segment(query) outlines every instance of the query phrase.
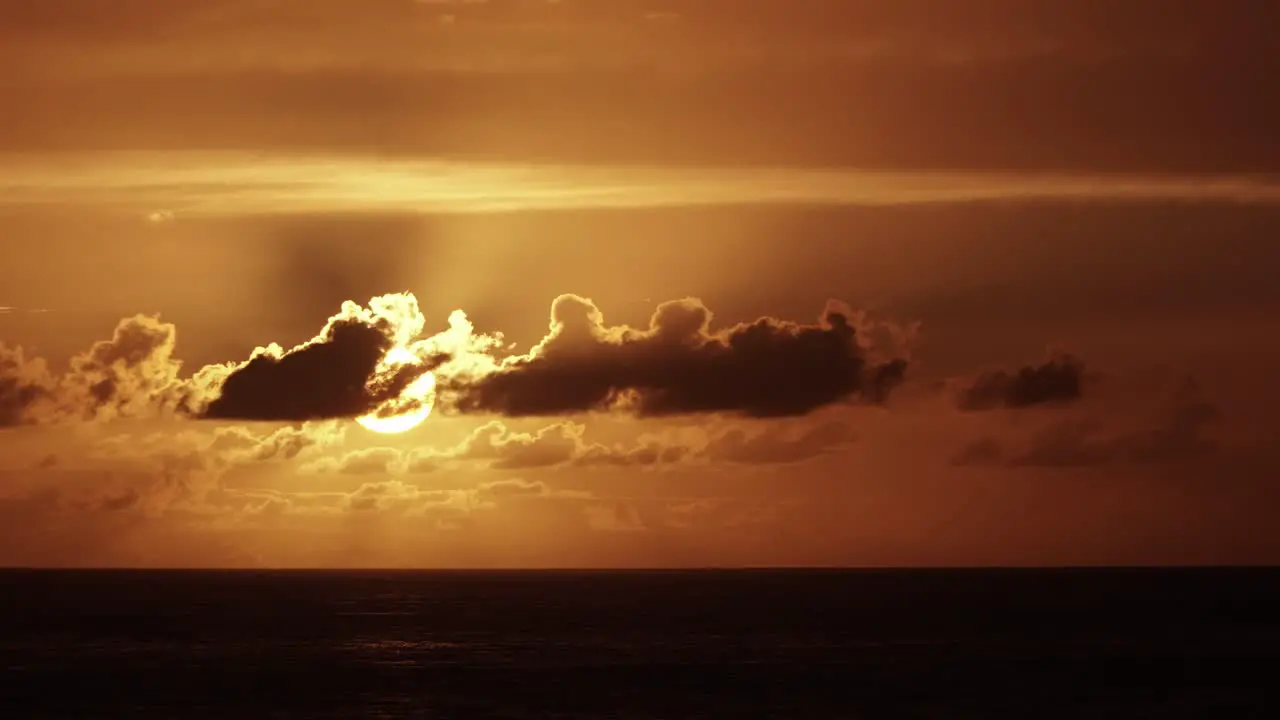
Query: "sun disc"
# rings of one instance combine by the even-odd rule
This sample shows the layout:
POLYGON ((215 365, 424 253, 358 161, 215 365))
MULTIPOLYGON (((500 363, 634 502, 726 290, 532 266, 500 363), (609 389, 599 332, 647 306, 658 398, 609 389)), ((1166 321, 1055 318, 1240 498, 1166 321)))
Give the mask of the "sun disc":
POLYGON ((377 411, 356 418, 356 422, 370 431, 383 434, 397 434, 406 432, 416 427, 428 418, 433 408, 435 395, 435 378, 433 373, 427 372, 405 388, 400 397, 387 403, 392 406, 398 400, 407 399, 417 401, 416 405, 411 409, 395 415, 383 416, 377 411))

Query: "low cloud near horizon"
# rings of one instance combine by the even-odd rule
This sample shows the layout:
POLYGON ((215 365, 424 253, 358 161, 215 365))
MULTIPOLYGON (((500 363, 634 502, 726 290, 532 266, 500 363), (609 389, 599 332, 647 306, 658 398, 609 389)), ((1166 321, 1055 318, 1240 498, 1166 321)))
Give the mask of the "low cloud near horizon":
POLYGON ((1191 383, 1147 391, 1144 378, 1091 369, 1078 356, 1060 353, 1017 369, 989 368, 939 384, 911 377, 921 338, 915 327, 876 319, 835 302, 811 323, 772 318, 723 324, 696 298, 659 303, 645 326, 609 325, 602 310, 583 297, 563 294, 552 303, 544 337, 521 353, 498 332, 481 332, 459 311, 435 334, 411 295, 398 294, 345 305, 313 338, 292 348, 261 347, 247 360, 186 370, 178 359, 179 329, 153 316, 122 320, 113 335, 72 358, 63 371, 13 346, 0 353, 0 443, 12 443, 0 503, 7 548, 47 537, 39 554, 8 552, 2 562, 69 564, 172 564, 180 552, 199 565, 468 564, 480 562, 469 542, 495 542, 508 528, 541 527, 557 540, 547 547, 568 564, 592 564, 639 543, 667 543, 694 532, 728 541, 742 533, 793 532, 807 512, 821 524, 826 501, 862 493, 867 511, 849 507, 860 524, 875 526, 876 478, 886 452, 901 453, 922 472, 1129 467, 1161 472, 1217 454, 1222 410, 1191 383), (405 435, 375 435, 349 423, 404 384, 377 362, 393 347, 406 348, 441 377, 438 414, 405 435), (336 546, 303 547, 291 538, 305 527, 332 533, 400 537, 425 555, 349 554, 336 546), (596 555, 556 543, 602 534, 610 538, 596 555), (421 550, 422 533, 447 539, 456 556, 421 550), (171 547, 139 546, 131 539, 181 531, 171 547))

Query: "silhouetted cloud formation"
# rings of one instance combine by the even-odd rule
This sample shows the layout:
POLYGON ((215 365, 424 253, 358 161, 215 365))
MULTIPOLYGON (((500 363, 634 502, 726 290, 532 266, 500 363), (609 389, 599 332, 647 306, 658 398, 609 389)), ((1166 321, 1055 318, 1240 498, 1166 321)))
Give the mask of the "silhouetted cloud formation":
MULTIPOLYGON (((462 311, 451 313, 447 330, 425 336, 425 320, 412 293, 377 296, 364 306, 348 300, 314 338, 287 350, 275 343, 256 349, 246 361, 205 366, 185 378, 174 355, 177 328, 150 315, 122 319, 111 338, 72 358, 67 372, 54 376, 42 360, 27 357, 21 348, 0 347, 0 426, 168 414, 213 420, 300 421, 395 415, 415 409, 420 401, 404 390, 427 372, 435 372, 440 408, 446 412, 526 416, 552 416, 610 410, 644 417, 718 413, 763 418, 806 415, 825 406, 847 402, 883 402, 904 377, 908 362, 899 358, 876 359, 870 331, 887 327, 867 325, 851 310, 831 303, 818 322, 806 324, 771 318, 712 329, 712 312, 693 298, 659 304, 646 329, 605 325, 601 311, 588 299, 564 294, 552 303, 550 332, 526 354, 506 355, 503 335, 477 333, 462 311)), ((487 451, 515 464, 551 462, 551 456, 575 458, 586 464, 653 464, 677 452, 655 446, 625 454, 581 447, 580 432, 566 425, 536 439, 515 435, 479 439, 469 452, 487 451)))
POLYGON ((1003 370, 983 372, 957 394, 956 403, 961 410, 972 412, 1006 408, 1021 408, 1046 404, 1071 402, 1082 397, 1085 371, 1083 362, 1072 355, 1060 354, 1037 366, 1026 366, 1013 373, 1003 370))
POLYGON ((403 301, 408 315, 417 315, 416 299, 410 306, 404 296, 386 296, 374 300, 369 311, 351 302, 344 305, 343 312, 333 317, 318 337, 286 352, 277 347, 258 350, 250 360, 228 371, 220 386, 219 395, 201 412, 205 418, 292 421, 355 417, 376 411, 383 404, 396 399, 410 383, 442 362, 444 358, 427 358, 419 363, 386 367, 384 361, 389 352, 421 331, 421 321, 414 327, 405 325, 405 316, 393 301, 403 301))
POLYGON ((829 306, 819 323, 810 325, 768 318, 715 330, 711 329, 712 313, 698 299, 684 299, 660 304, 646 329, 605 325, 601 311, 589 299, 563 294, 552 304, 550 333, 526 355, 506 358, 495 370, 456 390, 455 407, 463 413, 494 413, 507 416, 561 415, 597 410, 624 409, 642 417, 721 412, 757 417, 801 416, 827 405, 858 398, 880 403, 904 377, 906 362, 897 358, 877 365, 869 360, 848 312, 829 306))

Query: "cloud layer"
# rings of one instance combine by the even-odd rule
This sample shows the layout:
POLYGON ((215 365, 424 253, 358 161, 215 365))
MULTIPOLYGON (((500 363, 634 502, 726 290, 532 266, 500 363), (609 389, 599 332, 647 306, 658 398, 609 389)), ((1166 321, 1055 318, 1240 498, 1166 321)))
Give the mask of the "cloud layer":
POLYGON ((140 316, 121 321, 112 338, 73 358, 65 373, 54 375, 43 360, 28 358, 21 348, 0 347, 0 426, 169 414, 213 420, 296 421, 352 418, 368 414, 393 415, 414 409, 415 399, 401 396, 404 389, 428 371, 437 374, 443 411, 508 416, 550 416, 612 411, 647 417, 720 413, 757 417, 801 416, 830 405, 849 402, 883 402, 904 377, 907 362, 897 359, 872 360, 874 350, 854 325, 859 316, 833 303, 816 323, 806 324, 766 317, 751 323, 714 328, 712 312, 695 298, 659 304, 646 329, 605 325, 601 311, 588 299, 566 294, 553 301, 549 333, 526 354, 507 354, 501 334, 478 334, 462 312, 456 311, 443 332, 424 337, 426 322, 413 295, 406 293, 375 297, 367 307, 347 301, 313 339, 287 350, 276 344, 256 349, 246 361, 207 366, 181 378, 181 363, 174 358, 177 328, 154 317, 140 316))
POLYGON ((857 439, 848 424, 834 420, 815 424, 803 420, 805 427, 796 428, 790 423, 751 427, 760 423, 735 424, 710 430, 701 428, 691 435, 644 435, 627 444, 606 444, 587 440, 585 424, 562 420, 529 433, 513 430, 501 421, 490 421, 480 426, 454 446, 439 448, 424 447, 407 450, 381 446, 355 450, 342 455, 320 457, 300 467, 304 473, 328 473, 354 476, 377 475, 417 475, 468 465, 499 471, 533 471, 567 467, 591 469, 665 469, 712 462, 744 466, 778 466, 803 462, 847 447, 857 439))

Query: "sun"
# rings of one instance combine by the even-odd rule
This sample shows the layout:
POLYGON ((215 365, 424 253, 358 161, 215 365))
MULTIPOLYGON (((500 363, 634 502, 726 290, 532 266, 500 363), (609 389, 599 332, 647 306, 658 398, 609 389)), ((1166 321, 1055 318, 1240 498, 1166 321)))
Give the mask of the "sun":
MULTIPOLYGON (((428 418, 433 408, 435 398, 436 380, 433 373, 426 372, 405 388, 399 397, 385 404, 373 412, 356 418, 356 422, 370 431, 385 434, 397 434, 406 432, 416 427, 428 418), (403 412, 394 412, 397 405, 408 406, 403 412)), ((419 359, 409 351, 403 348, 396 348, 388 353, 383 363, 389 366, 417 363, 419 359)))

